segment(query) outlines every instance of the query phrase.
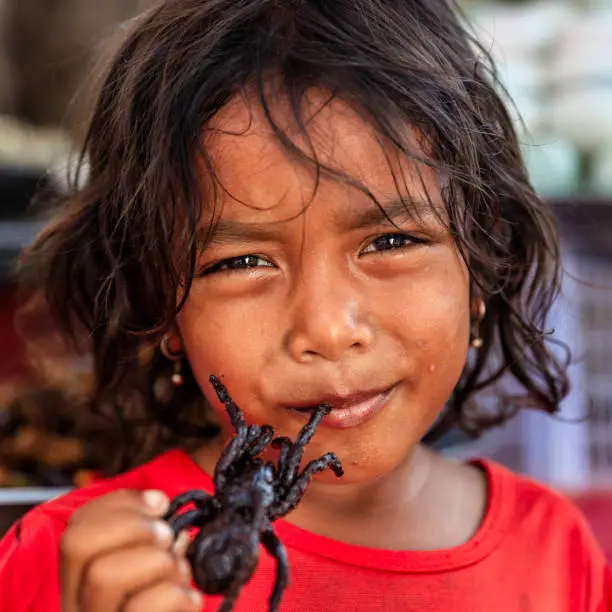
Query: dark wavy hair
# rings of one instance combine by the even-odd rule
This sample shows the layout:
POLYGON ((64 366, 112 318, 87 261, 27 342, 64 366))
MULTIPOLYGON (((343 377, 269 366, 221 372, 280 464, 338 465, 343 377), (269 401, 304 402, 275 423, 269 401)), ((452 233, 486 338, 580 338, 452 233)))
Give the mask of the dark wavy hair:
POLYGON ((215 205, 220 186, 202 134, 210 119, 234 96, 254 92, 279 140, 289 152, 320 172, 351 181, 301 149, 277 123, 268 83, 273 79, 306 137, 302 103, 309 89, 317 87, 350 103, 400 155, 415 155, 405 137, 407 124, 417 129, 428 146, 426 161, 445 177, 443 194, 450 230, 469 268, 473 291, 484 298, 488 309, 479 330, 485 345, 470 359, 446 409, 426 439, 431 442, 454 426, 474 435, 511 417, 526 401, 501 395, 494 409, 480 410, 473 396, 509 373, 531 406, 554 414, 568 390, 566 364, 552 348, 544 325, 560 284, 559 243, 552 213, 530 185, 503 93, 489 55, 476 41, 456 7, 443 0, 166 0, 135 21, 105 74, 89 126, 80 166, 67 192, 57 198, 57 216, 24 256, 25 286, 50 313, 62 337, 93 356, 93 381, 88 405, 114 417, 121 426, 125 468, 140 460, 144 447, 152 454, 167 445, 200 441, 212 432, 202 394, 186 364, 186 383, 166 402, 153 393, 155 382, 171 368, 158 349, 160 338, 170 329, 180 307, 175 296, 188 293, 198 259, 198 228, 202 211, 215 205), (205 197, 201 187, 202 162, 213 188, 205 197))

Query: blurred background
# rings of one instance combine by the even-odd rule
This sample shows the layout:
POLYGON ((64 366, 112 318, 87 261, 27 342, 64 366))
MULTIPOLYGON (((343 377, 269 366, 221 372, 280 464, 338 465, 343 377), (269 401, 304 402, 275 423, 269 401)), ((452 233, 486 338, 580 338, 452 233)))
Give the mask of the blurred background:
MULTIPOLYGON (((553 204, 561 227, 566 272, 562 294, 550 321, 558 337, 571 346, 574 357, 571 372, 573 389, 557 419, 526 410, 510 423, 473 442, 454 432, 441 443, 444 452, 457 457, 486 456, 571 494, 583 508, 612 560, 612 461, 612 0, 501 1, 460 2, 481 41, 495 56, 504 83, 515 103, 513 111, 532 178, 539 192, 553 204)), ((99 434, 101 425, 76 410, 66 389, 66 375, 76 384, 86 375, 86 364, 76 362, 68 372, 49 363, 44 381, 33 382, 27 365, 29 354, 12 323, 17 297, 11 274, 20 251, 42 226, 29 207, 33 195, 53 183, 62 181, 71 153, 80 141, 98 59, 121 25, 153 3, 145 0, 0 0, 0 530, 28 507, 63 492, 67 488, 83 485, 105 470, 104 437, 99 434)))

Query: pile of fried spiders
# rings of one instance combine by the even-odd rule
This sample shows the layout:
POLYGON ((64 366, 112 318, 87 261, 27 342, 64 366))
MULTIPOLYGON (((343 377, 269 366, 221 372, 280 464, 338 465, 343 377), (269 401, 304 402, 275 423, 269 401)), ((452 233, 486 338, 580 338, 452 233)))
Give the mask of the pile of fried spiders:
POLYGON ((294 442, 287 437, 274 437, 274 429, 268 425, 247 425, 240 409, 231 398, 226 388, 218 378, 211 375, 210 381, 220 401, 224 404, 236 434, 225 447, 216 465, 213 480, 215 489, 214 496, 198 489, 189 491, 174 498, 165 517, 176 537, 183 531, 196 528, 196 533, 187 550, 187 558, 193 570, 194 582, 204 594, 225 596, 219 612, 231 612, 243 586, 249 581, 257 566, 261 544, 277 561, 276 579, 269 601, 269 612, 276 612, 289 582, 289 566, 285 548, 273 529, 272 522, 285 516, 297 506, 313 476, 329 468, 339 477, 343 475, 342 465, 335 453, 329 452, 309 462, 300 473, 299 469, 306 447, 324 416, 329 413, 330 407, 323 404, 316 408, 294 442), (269 446, 280 451, 277 465, 258 456, 269 446), (194 509, 182 511, 189 504, 194 504, 194 509))

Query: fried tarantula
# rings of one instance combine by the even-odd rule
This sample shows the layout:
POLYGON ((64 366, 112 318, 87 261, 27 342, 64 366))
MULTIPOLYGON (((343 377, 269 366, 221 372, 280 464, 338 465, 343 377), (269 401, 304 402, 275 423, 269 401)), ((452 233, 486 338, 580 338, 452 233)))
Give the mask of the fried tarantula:
POLYGON ((272 522, 290 512, 300 501, 312 477, 317 473, 329 468, 339 477, 343 475, 343 468, 337 456, 331 452, 309 462, 300 474, 299 469, 305 447, 312 438, 318 425, 331 408, 325 405, 318 406, 293 443, 288 437, 274 438, 274 431, 269 425, 247 425, 239 408, 230 397, 225 386, 214 376, 209 377, 220 401, 224 404, 236 434, 224 449, 217 463, 213 477, 215 492, 212 496, 200 490, 192 490, 178 496, 172 501, 166 517, 176 536, 184 530, 195 528, 200 529, 187 550, 187 558, 191 565, 195 583, 202 592, 211 595, 224 595, 224 601, 219 612, 230 612, 242 588, 252 576, 258 563, 261 543, 277 561, 277 576, 269 601, 269 611, 276 612, 289 580, 289 565, 284 547, 272 527, 272 522), (280 450, 277 466, 256 457, 269 445, 280 450), (186 504, 195 504, 195 509, 179 512, 186 504))

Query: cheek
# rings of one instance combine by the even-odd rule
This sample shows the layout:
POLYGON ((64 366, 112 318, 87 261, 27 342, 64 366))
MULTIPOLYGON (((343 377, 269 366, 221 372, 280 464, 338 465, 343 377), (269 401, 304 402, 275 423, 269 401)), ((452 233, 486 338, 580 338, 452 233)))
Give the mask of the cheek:
POLYGON ((464 369, 468 355, 470 332, 469 293, 467 289, 463 291, 454 291, 446 294, 441 293, 434 311, 433 304, 430 312, 435 312, 435 318, 432 314, 429 329, 423 352, 423 360, 421 364, 420 381, 421 385, 429 387, 431 395, 430 400, 432 405, 438 410, 448 399, 456 385, 464 369))
POLYGON ((449 394, 456 383, 463 369, 467 356, 470 332, 469 293, 469 278, 462 261, 447 259, 438 266, 429 267, 415 282, 409 289, 408 293, 400 297, 401 306, 396 306, 392 315, 395 319, 404 344, 414 358, 419 378, 427 384, 436 379, 438 384, 445 382, 444 389, 450 385, 449 394))
POLYGON ((248 307, 236 308, 229 304, 217 305, 213 301, 201 298, 195 292, 187 301, 178 317, 177 322, 185 351, 194 375, 207 399, 211 400, 215 396, 208 381, 210 374, 221 377, 234 396, 241 397, 252 395, 251 381, 258 380, 263 365, 267 360, 270 332, 266 326, 266 319, 257 316, 253 316, 253 312, 261 312, 259 308, 254 310, 248 307))
POLYGON ((466 352, 469 339, 470 327, 469 305, 467 293, 463 295, 455 293, 445 295, 440 292, 431 304, 424 304, 422 317, 418 323, 419 348, 426 354, 433 353, 439 356, 446 354, 450 356, 457 352, 462 354, 466 352))

